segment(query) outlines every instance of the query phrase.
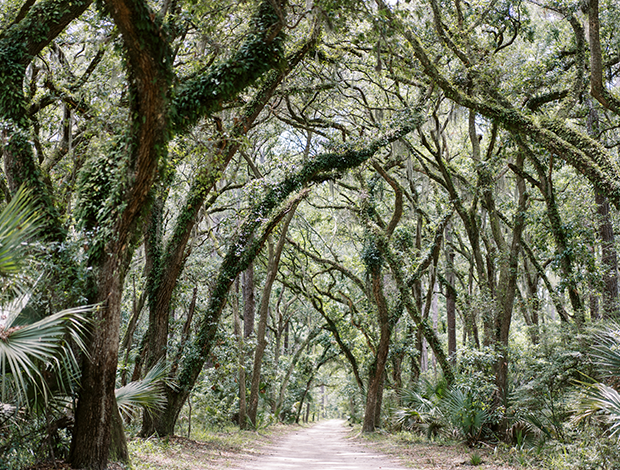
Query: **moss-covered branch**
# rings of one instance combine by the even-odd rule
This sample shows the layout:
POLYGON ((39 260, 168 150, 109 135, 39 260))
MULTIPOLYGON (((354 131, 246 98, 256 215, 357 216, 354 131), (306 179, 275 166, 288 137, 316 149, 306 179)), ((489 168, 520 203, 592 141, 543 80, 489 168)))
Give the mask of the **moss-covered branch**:
MULTIPOLYGON (((381 230, 375 230, 373 234, 377 241, 377 247, 390 268, 400 294, 404 305, 410 316, 428 342, 438 361, 448 385, 454 384, 455 377, 452 368, 435 332, 425 319, 423 319, 412 297, 411 291, 401 267, 406 265, 391 248, 388 241, 383 234, 381 230)), ((429 253, 433 252, 432 248, 429 253)))
POLYGON ((282 63, 283 55, 283 36, 280 32, 283 26, 280 18, 274 7, 275 0, 263 0, 260 5, 253 19, 250 34, 231 58, 209 70, 208 72, 186 82, 176 91, 171 112, 171 118, 174 131, 179 132, 196 124, 199 119, 221 108, 222 103, 238 95, 240 91, 253 83, 266 72, 282 63))
POLYGON ((496 122, 505 129, 532 139, 549 151, 557 155, 579 171, 598 189, 605 193, 616 207, 620 209, 620 171, 603 147, 588 136, 569 129, 562 121, 548 119, 540 120, 511 107, 497 104, 496 93, 490 93, 489 99, 483 101, 464 93, 441 73, 436 64, 428 55, 420 39, 411 31, 401 24, 383 0, 376 0, 385 16, 393 28, 401 32, 412 48, 425 73, 437 84, 449 99, 482 115, 496 122), (565 139, 567 135, 571 136, 570 140, 565 139))
POLYGON ((80 16, 91 4, 91 0, 48 0, 24 8, 13 23, 0 35, 0 132, 4 140, 2 153, 9 191, 14 192, 23 185, 31 190, 36 206, 43 216, 45 238, 52 240, 61 241, 65 235, 60 223, 58 214, 48 187, 44 182, 43 176, 35 161, 31 141, 31 134, 27 99, 24 94, 23 85, 26 69, 34 57, 38 54, 76 18, 80 16))
POLYGON ((400 138, 416 128, 419 122, 419 117, 410 115, 402 118, 400 127, 365 146, 361 146, 360 142, 342 146, 334 152, 322 154, 309 161, 298 171, 270 189, 262 200, 252 209, 239 230, 239 234, 230 246, 222 264, 205 313, 202 318, 196 339, 182 366, 178 379, 181 393, 186 393, 193 385, 209 353, 215 336, 221 313, 225 304, 230 286, 239 273, 245 270, 258 254, 268 234, 285 214, 286 210, 279 208, 292 194, 303 194, 305 186, 321 179, 323 175, 334 171, 342 172, 360 165, 369 159, 382 147, 400 138))

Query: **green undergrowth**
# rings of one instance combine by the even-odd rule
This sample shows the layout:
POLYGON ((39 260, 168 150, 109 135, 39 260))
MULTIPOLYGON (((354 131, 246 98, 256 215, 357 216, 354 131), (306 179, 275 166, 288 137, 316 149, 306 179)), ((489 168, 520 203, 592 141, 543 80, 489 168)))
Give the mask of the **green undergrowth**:
POLYGON ((488 470, 514 470, 524 468, 536 468, 517 465, 508 461, 497 447, 483 446, 472 448, 459 441, 444 437, 435 437, 430 439, 420 433, 404 432, 388 432, 380 430, 371 434, 361 434, 359 429, 354 428, 352 432, 358 442, 398 459, 402 466, 420 470, 438 470, 458 468, 466 468, 474 466, 488 470))
POLYGON ((480 444, 473 447, 468 446, 459 441, 440 436, 430 439, 421 433, 380 431, 370 434, 363 434, 357 425, 350 434, 363 444, 398 458, 404 466, 417 469, 437 470, 455 468, 452 466, 478 466, 485 469, 575 470, 617 470, 620 466, 620 448, 617 437, 603 437, 586 428, 579 433, 564 442, 540 439, 526 439, 520 443, 512 443, 480 444))

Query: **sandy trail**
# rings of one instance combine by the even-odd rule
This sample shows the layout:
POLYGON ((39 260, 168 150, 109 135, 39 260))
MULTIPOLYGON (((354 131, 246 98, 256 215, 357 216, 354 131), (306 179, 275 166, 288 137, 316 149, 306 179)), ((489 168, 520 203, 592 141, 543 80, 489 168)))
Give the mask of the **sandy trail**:
POLYGON ((343 426, 344 420, 327 420, 319 423, 310 428, 299 429, 292 433, 276 444, 265 449, 265 454, 242 464, 235 469, 239 470, 350 470, 406 470, 386 455, 372 452, 347 438, 347 431, 343 426))

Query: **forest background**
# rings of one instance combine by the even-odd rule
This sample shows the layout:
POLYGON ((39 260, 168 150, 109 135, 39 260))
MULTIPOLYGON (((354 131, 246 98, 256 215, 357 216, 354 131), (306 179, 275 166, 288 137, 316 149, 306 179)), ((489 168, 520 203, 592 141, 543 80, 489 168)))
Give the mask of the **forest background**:
POLYGON ((126 433, 167 436, 188 426, 261 427, 273 421, 297 422, 311 414, 340 413, 372 433, 378 427, 454 437, 467 442, 509 442, 523 452, 549 456, 550 468, 560 468, 562 458, 574 468, 613 468, 618 458, 615 432, 620 422, 617 246, 614 235, 620 201, 618 73, 620 69, 619 5, 613 1, 447 1, 264 0, 260 1, 4 0, 0 10, 0 133, 2 141, 0 268, 2 275, 0 448, 10 469, 47 456, 64 457, 76 468, 106 468, 108 460, 128 460, 126 433))

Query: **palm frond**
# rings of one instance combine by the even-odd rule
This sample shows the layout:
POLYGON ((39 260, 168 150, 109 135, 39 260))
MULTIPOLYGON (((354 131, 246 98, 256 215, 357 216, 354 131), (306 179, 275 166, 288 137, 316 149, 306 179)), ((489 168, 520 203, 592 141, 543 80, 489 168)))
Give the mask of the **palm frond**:
POLYGON ((615 323, 607 325, 595 335, 595 343, 591 350, 591 355, 595 363, 603 374, 609 377, 620 376, 620 325, 615 323))
POLYGON ((483 404, 474 396, 468 391, 457 388, 447 392, 442 402, 448 418, 459 431, 467 441, 472 442, 477 440, 482 430, 483 425, 487 422, 489 415, 483 404))
POLYGON ((131 382, 115 391, 117 405, 121 413, 126 416, 131 416, 135 410, 141 407, 151 411, 161 410, 166 405, 166 399, 163 392, 163 385, 166 379, 168 371, 165 362, 161 361, 150 370, 142 380, 131 382))
POLYGON ((34 211, 30 202, 29 192, 21 188, 15 195, 11 201, 0 213, 0 275, 5 276, 18 274, 22 267, 26 252, 28 240, 40 229, 40 215, 34 211))
POLYGON ((78 373, 78 362, 71 344, 75 345, 81 351, 86 351, 84 340, 88 331, 88 321, 85 314, 93 309, 92 305, 61 311, 31 324, 14 327, 8 325, 0 328, 0 370, 2 377, 0 386, 3 403, 7 398, 7 393, 10 387, 15 390, 17 401, 26 401, 29 390, 34 392, 34 396, 42 396, 44 401, 48 401, 48 385, 44 373, 60 372, 65 375, 74 375, 78 373))
POLYGON ((577 405, 577 413, 575 419, 577 422, 586 419, 598 416, 603 417, 610 425, 611 436, 615 435, 620 429, 620 394, 614 389, 602 383, 594 383, 588 387, 577 405))

